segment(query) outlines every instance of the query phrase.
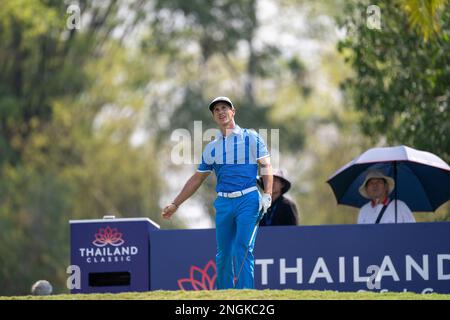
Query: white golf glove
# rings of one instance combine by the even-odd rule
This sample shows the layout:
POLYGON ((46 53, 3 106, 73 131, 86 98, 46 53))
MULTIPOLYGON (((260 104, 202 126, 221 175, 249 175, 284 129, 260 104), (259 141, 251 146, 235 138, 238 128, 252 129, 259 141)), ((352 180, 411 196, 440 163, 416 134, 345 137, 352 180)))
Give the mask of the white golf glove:
POLYGON ((262 210, 263 208, 263 214, 265 214, 270 206, 271 206, 272 200, 271 195, 266 193, 263 193, 261 200, 262 210))

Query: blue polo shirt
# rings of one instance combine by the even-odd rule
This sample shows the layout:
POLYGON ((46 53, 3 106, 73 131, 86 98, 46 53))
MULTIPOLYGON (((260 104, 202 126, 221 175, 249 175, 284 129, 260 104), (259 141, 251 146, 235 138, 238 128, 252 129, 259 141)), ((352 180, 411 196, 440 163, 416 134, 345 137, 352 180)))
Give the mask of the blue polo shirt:
POLYGON ((202 157, 202 161, 197 170, 199 172, 209 172, 214 171, 217 178, 216 192, 231 192, 243 190, 250 187, 256 186, 256 180, 258 167, 257 160, 270 156, 266 146, 262 138, 254 130, 242 129, 236 125, 231 134, 225 137, 219 132, 216 139, 207 144, 203 151, 202 157))

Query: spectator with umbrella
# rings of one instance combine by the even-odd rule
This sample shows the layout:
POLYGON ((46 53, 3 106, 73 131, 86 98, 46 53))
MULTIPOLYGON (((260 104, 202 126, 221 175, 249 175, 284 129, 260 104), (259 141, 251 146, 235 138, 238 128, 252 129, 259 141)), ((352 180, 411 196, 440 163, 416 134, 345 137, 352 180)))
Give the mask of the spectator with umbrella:
MULTIPOLYGON (((450 199, 450 166, 438 156, 426 151, 419 150, 406 146, 394 146, 392 147, 381 147, 369 149, 336 171, 327 181, 332 189, 338 203, 360 208, 367 204, 367 198, 373 199, 369 195, 371 187, 366 183, 371 179, 369 174, 373 169, 382 173, 387 184, 387 194, 391 193, 392 199, 404 201, 412 212, 432 212, 450 199)), ((399 211, 404 212, 399 201, 391 201, 394 205, 394 223, 399 222, 399 211)), ((367 215, 362 212, 362 218, 367 215)))
POLYGON ((385 175, 380 170, 370 170, 366 176, 364 181, 359 188, 359 193, 365 198, 370 199, 371 200, 360 209, 358 217, 358 224, 362 224, 395 223, 395 206, 397 206, 397 222, 415 222, 414 216, 408 206, 402 200, 391 200, 388 195, 394 190, 395 186, 394 179, 385 175), (397 203, 394 206, 394 201, 397 203))

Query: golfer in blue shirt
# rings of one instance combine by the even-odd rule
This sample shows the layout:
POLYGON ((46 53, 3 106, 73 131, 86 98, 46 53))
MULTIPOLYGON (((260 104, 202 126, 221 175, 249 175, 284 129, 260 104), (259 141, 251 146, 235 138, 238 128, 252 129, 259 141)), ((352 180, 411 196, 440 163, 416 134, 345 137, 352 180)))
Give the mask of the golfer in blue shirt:
POLYGON ((171 203, 163 209, 162 214, 164 218, 169 219, 183 202, 193 195, 210 173, 214 171, 217 178, 216 191, 218 195, 214 203, 216 211, 216 239, 217 245, 216 262, 217 274, 216 283, 218 289, 243 288, 254 289, 254 262, 253 249, 256 236, 250 242, 261 208, 265 214, 271 203, 272 183, 273 179, 269 153, 263 140, 255 131, 241 128, 235 123, 234 118, 236 110, 229 98, 225 97, 217 97, 210 103, 209 108, 220 130, 219 135, 204 148, 202 156, 202 161, 197 170, 186 183, 181 191, 171 203), (258 170, 258 164, 261 168, 261 173, 264 183, 264 194, 260 195, 256 186, 256 181, 258 170))

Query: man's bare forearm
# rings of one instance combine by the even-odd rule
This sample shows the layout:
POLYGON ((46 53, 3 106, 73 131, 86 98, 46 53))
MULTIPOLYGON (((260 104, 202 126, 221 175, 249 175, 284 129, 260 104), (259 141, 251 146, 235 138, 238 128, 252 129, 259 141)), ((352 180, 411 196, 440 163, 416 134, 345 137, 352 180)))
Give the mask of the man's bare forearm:
POLYGON ((173 202, 177 207, 179 206, 190 197, 194 194, 206 178, 208 175, 208 173, 203 173, 197 172, 192 176, 191 176, 185 184, 180 192, 177 196, 173 201, 173 202))
POLYGON ((260 162, 261 170, 261 175, 263 180, 264 188, 264 193, 268 193, 268 194, 272 195, 273 175, 271 163, 269 158, 265 158, 268 159, 260 162))
POLYGON ((272 189, 273 181, 272 168, 270 164, 268 165, 269 169, 267 172, 267 174, 262 176, 264 185, 264 192, 269 194, 272 195, 272 189))

